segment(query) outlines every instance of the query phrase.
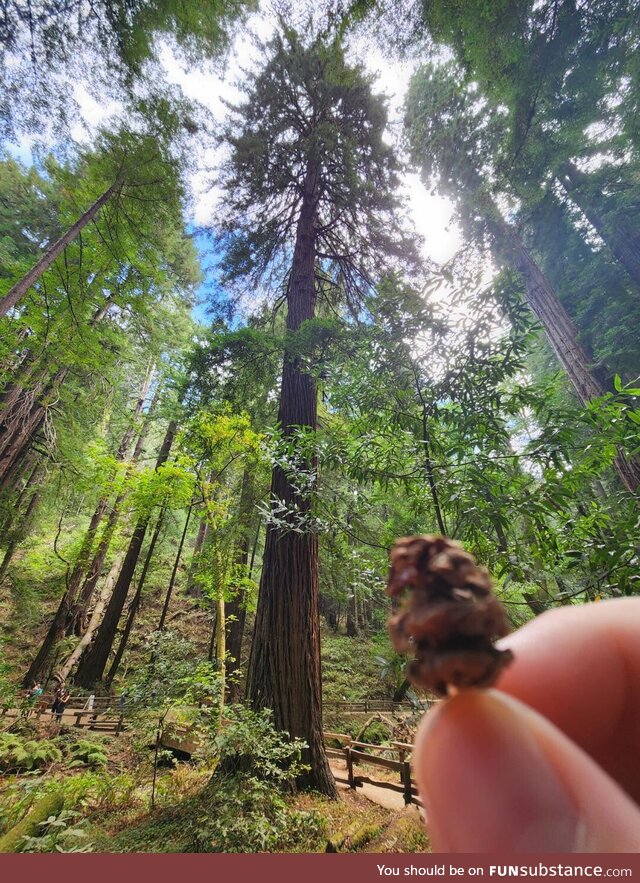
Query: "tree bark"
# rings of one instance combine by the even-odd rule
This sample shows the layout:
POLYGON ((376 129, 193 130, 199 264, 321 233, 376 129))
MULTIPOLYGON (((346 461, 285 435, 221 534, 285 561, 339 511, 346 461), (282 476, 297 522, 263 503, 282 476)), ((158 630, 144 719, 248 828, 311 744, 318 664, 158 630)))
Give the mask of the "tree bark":
POLYGON ((160 511, 145 559, 142 572, 139 579, 136 591, 130 605, 124 630, 114 658, 105 680, 106 687, 110 687, 118 669, 129 639, 133 624, 139 608, 142 592, 153 555, 164 522, 165 512, 164 506, 160 511))
MULTIPOLYGON (((528 302, 543 326, 548 340, 559 362, 569 377, 579 402, 585 407, 592 399, 605 395, 605 389, 592 372, 589 357, 578 341, 576 328, 561 304, 547 279, 529 252, 523 245, 519 244, 516 248, 515 259, 516 267, 522 274, 525 281, 528 302)), ((640 483, 640 466, 635 458, 630 458, 620 450, 614 462, 613 467, 623 485, 630 493, 635 494, 640 483)))
POLYGON ((49 409, 57 403, 59 391, 69 371, 69 367, 63 367, 58 370, 49 381, 40 396, 27 407, 25 415, 13 414, 14 420, 9 424, 2 440, 0 451, 0 487, 5 487, 9 482, 14 465, 28 452, 33 438, 45 422, 49 409))
MULTIPOLYGON (((487 197, 483 203, 488 212, 488 222, 498 256, 510 263, 521 273, 525 286, 526 299, 532 311, 541 323, 548 341, 559 363, 567 374, 579 402, 585 407, 592 399, 605 395, 605 389, 594 374, 589 356, 578 340, 577 328, 561 303, 554 289, 517 232, 500 218, 497 206, 487 197)), ((623 486, 634 495, 640 484, 640 465, 636 458, 630 458, 621 450, 612 465, 623 486)))
MULTIPOLYGON (((8 486, 16 467, 29 450, 35 435, 45 423, 49 411, 58 401, 60 389, 70 369, 67 365, 58 368, 53 376, 42 375, 30 389, 19 388, 15 394, 11 393, 11 406, 7 408, 6 401, 0 420, 0 489, 8 486)), ((90 323, 93 328, 101 321, 113 305, 113 301, 108 298, 105 303, 95 311, 90 323)))
MULTIPOLYGON (((104 565, 109 548, 119 520, 121 507, 126 495, 125 490, 117 496, 114 502, 106 525, 76 602, 68 618, 65 634, 69 635, 74 634, 81 637, 87 625, 89 605, 104 565)), ((127 479, 131 473, 142 452, 151 423, 151 419, 158 401, 160 393, 160 385, 155 392, 144 422, 138 437, 127 471, 127 479)))
POLYGON ((164 603, 159 622, 158 629, 160 631, 164 630, 165 623, 170 603, 184 544, 188 530, 193 504, 193 502, 188 508, 184 526, 180 541, 178 547, 170 579, 166 594, 164 603))
MULTIPOLYGON (((242 588, 232 600, 225 602, 226 644, 229 655, 227 661, 227 693, 230 702, 240 701, 240 686, 236 677, 240 664, 246 616, 246 591, 242 588)), ((253 483, 249 471, 245 469, 242 479, 238 512, 238 524, 239 532, 235 563, 248 577, 248 570, 253 509, 253 483)))
POLYGON ((112 593, 117 576, 122 566, 125 554, 123 550, 116 555, 109 572, 84 634, 59 672, 60 677, 65 680, 82 656, 92 639, 100 623, 105 608, 112 593))
POLYGON ((29 289, 42 275, 49 268, 53 262, 95 216, 121 185, 119 178, 95 201, 67 231, 64 235, 57 240, 45 253, 40 259, 0 300, 0 318, 6 315, 24 296, 29 289))
MULTIPOLYGON (((91 646, 83 656, 76 673, 76 683, 89 688, 102 678, 107 661, 137 563, 150 519, 150 515, 144 515, 137 523, 130 541, 120 573, 102 621, 91 646)), ((167 429, 155 466, 156 471, 166 462, 177 430, 177 421, 172 420, 167 429)))
POLYGON ((35 490, 30 499, 24 515, 18 528, 12 535, 8 545, 7 545, 0 569, 0 583, 3 581, 17 548, 26 536, 41 498, 42 494, 42 488, 40 487, 35 490))
MULTIPOLYGON (((335 798, 337 790, 325 753, 322 728, 322 714, 317 533, 307 525, 300 533, 272 523, 267 526, 262 575, 248 675, 247 696, 255 709, 271 708, 277 728, 303 740, 308 744, 303 756, 310 769, 298 782, 299 787, 311 787, 335 798)), ((287 330, 296 331, 305 320, 313 319, 315 310, 315 247, 318 182, 317 170, 310 161, 307 172, 301 210, 297 226, 291 274, 287 292, 287 330)), ((286 438, 298 427, 317 429, 317 397, 315 380, 304 368, 299 358, 285 355, 278 420, 286 438)), ((284 471, 277 465, 272 472, 271 499, 282 501, 289 510, 297 510, 290 518, 311 516, 311 499, 299 494, 284 471)), ((317 467, 314 461, 305 464, 311 471, 317 467)))
POLYGON ((557 179, 572 201, 576 204, 607 246, 618 262, 623 266, 639 290, 640 288, 640 233, 622 212, 611 213, 611 220, 602 214, 594 204, 592 199, 580 188, 588 181, 588 176, 583 173, 571 162, 565 162, 558 173, 557 179))
MULTIPOLYGON (((23 680, 26 685, 42 679, 51 652, 56 643, 65 635, 73 635, 78 617, 79 595, 83 596, 83 608, 90 598, 83 595, 85 583, 82 582, 83 577, 91 575, 95 570, 95 556, 90 568, 91 553, 97 532, 108 507, 108 498, 100 498, 92 517, 66 588, 48 631, 38 652, 23 680)), ((121 461, 125 458, 135 431, 135 422, 139 417, 149 390, 152 374, 151 367, 146 375, 133 411, 132 420, 122 437, 116 456, 117 461, 121 461)), ((110 539, 116 524, 110 520, 98 549, 103 548, 104 537, 108 535, 110 539)), ((96 581, 102 569, 103 557, 96 575, 96 581)), ((115 502, 113 514, 122 495, 115 502)), ((108 541, 103 551, 105 556, 108 546, 108 541)), ((145 428, 140 434, 144 439, 145 428)))
POLYGON ((187 581, 186 595, 193 598, 198 598, 202 597, 202 592, 196 581, 197 566, 199 557, 208 533, 208 525, 205 519, 202 519, 199 526, 195 541, 191 559, 187 581))

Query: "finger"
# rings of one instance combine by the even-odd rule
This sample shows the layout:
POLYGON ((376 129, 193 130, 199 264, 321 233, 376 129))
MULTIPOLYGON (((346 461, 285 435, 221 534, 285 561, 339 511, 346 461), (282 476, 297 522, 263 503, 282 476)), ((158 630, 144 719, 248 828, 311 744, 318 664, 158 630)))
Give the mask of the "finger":
POLYGON ((565 607, 545 613, 498 643, 500 647, 509 647, 514 653, 514 661, 499 679, 498 687, 529 705, 550 720, 579 745, 640 803, 640 764, 638 760, 640 741, 640 692, 636 689, 640 678, 640 599, 621 599, 576 607, 565 607))
POLYGON ((424 718, 414 747, 414 770, 425 809, 435 851, 452 852, 605 852, 640 851, 640 810, 612 780, 558 729, 520 702, 498 691, 467 690, 440 704, 424 718))

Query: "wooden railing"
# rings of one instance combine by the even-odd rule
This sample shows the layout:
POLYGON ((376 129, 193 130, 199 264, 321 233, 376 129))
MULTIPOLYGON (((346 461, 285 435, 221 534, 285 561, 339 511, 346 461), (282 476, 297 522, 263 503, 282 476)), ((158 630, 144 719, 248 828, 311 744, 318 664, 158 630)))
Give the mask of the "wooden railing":
POLYGON ((324 732, 324 741, 338 741, 342 743, 339 747, 326 745, 326 752, 328 757, 343 759, 346 763, 347 783, 351 788, 355 789, 367 783, 403 794, 405 805, 414 804, 422 807, 415 782, 412 778, 409 759, 413 748, 411 744, 393 741, 387 745, 377 745, 356 741, 346 734, 324 732), (354 766, 366 765, 390 770, 399 774, 399 782, 392 782, 354 772, 354 766), (396 753, 398 759, 381 756, 372 752, 396 753))
MULTIPOLYGON (((117 736, 124 728, 124 718, 122 714, 115 716, 109 716, 104 712, 94 706, 92 710, 75 709, 70 702, 66 707, 62 720, 63 724, 98 732, 111 733, 117 736), (68 719, 72 717, 72 724, 68 719)), ((34 718, 41 720, 44 714, 46 719, 54 720, 55 716, 51 710, 48 702, 41 702, 32 706, 28 705, 21 708, 6 709, 0 713, 1 717, 12 723, 21 718, 25 719, 34 718)))
POLYGON ((363 699, 365 700, 349 701, 344 700, 336 701, 324 701, 323 706, 324 712, 347 713, 392 712, 403 712, 407 713, 413 710, 424 711, 428 710, 434 702, 431 700, 421 700, 417 706, 412 704, 407 700, 400 702, 393 702, 392 700, 376 699, 363 699))

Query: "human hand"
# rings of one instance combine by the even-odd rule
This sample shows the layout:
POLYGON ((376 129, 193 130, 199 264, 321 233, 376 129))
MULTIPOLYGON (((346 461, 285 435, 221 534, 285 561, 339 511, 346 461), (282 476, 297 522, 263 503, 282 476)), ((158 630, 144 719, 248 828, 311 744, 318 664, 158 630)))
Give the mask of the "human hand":
POLYGON ((434 849, 441 852, 640 852, 640 780, 640 599, 622 599, 575 607, 564 607, 545 613, 497 644, 512 649, 516 657, 493 690, 465 690, 444 701, 425 716, 415 741, 414 768, 434 849))

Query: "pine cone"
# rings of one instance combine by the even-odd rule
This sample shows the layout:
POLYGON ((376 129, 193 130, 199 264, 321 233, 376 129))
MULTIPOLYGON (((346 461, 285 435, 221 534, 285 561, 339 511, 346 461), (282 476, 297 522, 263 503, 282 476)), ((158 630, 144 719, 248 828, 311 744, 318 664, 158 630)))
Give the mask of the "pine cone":
POLYGON ((397 599, 407 586, 412 590, 403 607, 390 618, 389 629, 394 645, 399 652, 413 651, 414 656, 407 673, 409 680, 420 688, 433 690, 440 695, 446 695, 448 687, 489 687, 496 681, 500 672, 513 658, 511 651, 500 651, 493 646, 492 640, 508 633, 509 629, 503 607, 492 592, 492 582, 487 570, 478 566, 472 556, 458 543, 441 536, 427 535, 399 538, 391 552, 391 566, 387 588, 388 594, 397 599))

